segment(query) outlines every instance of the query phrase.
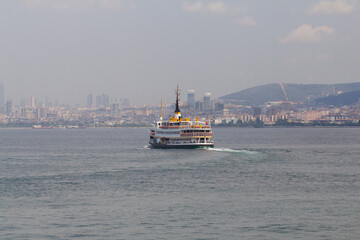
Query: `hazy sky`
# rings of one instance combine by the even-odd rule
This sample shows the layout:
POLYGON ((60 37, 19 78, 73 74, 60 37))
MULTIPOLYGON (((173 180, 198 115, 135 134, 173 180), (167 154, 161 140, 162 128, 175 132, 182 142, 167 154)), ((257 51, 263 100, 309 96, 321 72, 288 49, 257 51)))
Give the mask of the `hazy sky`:
POLYGON ((298 83, 335 83, 360 81, 360 25, 359 2, 351 0, 261 0, 228 1, 124 0, 0 0, 0 82, 4 83, 6 97, 18 103, 20 98, 35 96, 41 100, 46 95, 63 103, 76 103, 85 104, 87 93, 99 94, 106 93, 114 97, 130 98, 130 102, 136 104, 146 103, 155 104, 163 97, 169 102, 174 101, 173 91, 178 83, 183 91, 183 101, 188 89, 196 90, 196 98, 202 98, 204 92, 210 92, 216 97, 261 84, 277 82, 298 83))

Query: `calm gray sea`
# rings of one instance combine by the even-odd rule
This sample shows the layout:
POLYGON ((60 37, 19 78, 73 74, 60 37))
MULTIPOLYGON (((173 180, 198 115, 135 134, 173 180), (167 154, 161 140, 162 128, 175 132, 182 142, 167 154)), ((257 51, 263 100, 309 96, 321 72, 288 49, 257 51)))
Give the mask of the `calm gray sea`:
POLYGON ((126 128, 122 129, 0 129, 0 239, 360 239, 360 128, 278 128, 274 129, 214 128, 215 149, 209 150, 156 150, 147 148, 148 133, 146 128, 126 128))

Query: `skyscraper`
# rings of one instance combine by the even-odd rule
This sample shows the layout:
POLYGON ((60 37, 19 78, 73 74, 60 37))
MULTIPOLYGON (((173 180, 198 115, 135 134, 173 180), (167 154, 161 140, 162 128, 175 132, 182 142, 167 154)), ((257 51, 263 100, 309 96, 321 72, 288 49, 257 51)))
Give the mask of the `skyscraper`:
POLYGON ((93 95, 91 94, 90 93, 87 97, 87 107, 89 108, 93 108, 93 95))
POLYGON ((119 109, 119 104, 117 103, 113 103, 111 104, 110 105, 111 115, 112 117, 116 117, 120 111, 119 112, 120 107, 119 109))
POLYGON ((106 108, 110 106, 109 97, 108 95, 104 94, 100 95, 99 94, 96 98, 96 107, 101 108, 99 107, 103 107, 106 108))
POLYGON ((193 110, 195 109, 195 90, 188 90, 187 101, 189 108, 193 110))
POLYGON ((0 113, 3 113, 5 105, 4 107, 4 102, 5 104, 4 100, 5 99, 4 92, 4 86, 1 82, 0 84, 0 113))
POLYGON ((29 106, 33 108, 36 106, 35 101, 35 97, 33 96, 30 97, 29 106))
POLYGON ((12 102, 13 101, 10 100, 6 101, 6 109, 5 114, 9 116, 12 114, 12 102))
POLYGON ((130 105, 129 98, 125 98, 123 101, 123 106, 129 106, 130 105))
POLYGON ((205 93, 203 99, 203 110, 206 111, 211 111, 211 93, 205 93))

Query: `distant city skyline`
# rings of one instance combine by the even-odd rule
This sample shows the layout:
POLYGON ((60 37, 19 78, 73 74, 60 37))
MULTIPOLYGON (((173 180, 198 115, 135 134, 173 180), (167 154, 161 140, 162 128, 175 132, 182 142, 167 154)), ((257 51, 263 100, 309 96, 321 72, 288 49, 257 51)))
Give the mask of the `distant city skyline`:
POLYGON ((64 104, 78 104, 86 106, 88 94, 99 95, 104 94, 129 100, 134 104, 157 104, 162 97, 165 102, 173 102, 173 89, 179 84, 184 96, 189 89, 197 90, 197 97, 207 92, 212 92, 212 99, 251 87, 269 83, 339 83, 359 81, 360 69, 357 65, 360 60, 360 31, 358 27, 360 20, 357 0, 341 0, 267 1, 208 1, 200 0, 194 1, 182 0, 176 1, 100 0, 88 1, 66 0, 2 0, 0 4, 0 34, 2 38, 0 61, 0 80, 5 86, 5 101, 11 98, 14 104, 19 104, 22 99, 34 96, 44 102, 46 97, 64 104))
MULTIPOLYGON (((19 99, 15 99, 15 105, 22 107, 27 106, 33 107, 40 106, 44 106, 48 107, 61 105, 65 105, 85 107, 91 108, 96 107, 109 107, 111 103, 120 103, 124 106, 130 106, 130 99, 126 98, 110 96, 108 94, 104 93, 96 95, 89 93, 86 97, 86 99, 80 103, 64 103, 52 98, 47 95, 43 97, 34 96, 30 96, 22 97, 19 99)), ((201 96, 195 97, 195 90, 187 90, 188 94, 186 99, 180 98, 182 104, 189 104, 189 93, 192 97, 191 104, 195 106, 195 101, 203 101, 206 97, 207 109, 209 104, 211 93, 205 93, 201 96)), ((5 100, 10 101, 13 105, 13 98, 10 96, 6 96, 4 84, 0 83, 0 110, 4 112, 6 107, 5 100)), ((172 104, 175 99, 170 99, 170 101, 163 104, 172 104)), ((155 103, 149 105, 159 105, 159 101, 155 103)), ((140 103, 139 105, 145 105, 149 103, 140 103)), ((180 90, 184 93, 181 93, 185 95, 185 90, 180 90)))
MULTIPOLYGON (((313 98, 313 100, 322 96, 335 95, 351 92, 357 94, 359 82, 352 82, 354 83, 336 84, 286 84, 280 83, 260 85, 240 91, 234 92, 230 95, 226 95, 220 98, 213 98, 211 92, 201 93, 193 89, 183 90, 179 98, 181 106, 186 106, 187 110, 196 111, 201 110, 206 112, 213 108, 223 108, 224 100, 237 101, 255 101, 249 105, 255 105, 260 104, 254 102, 264 102, 263 97, 268 98, 268 101, 279 101, 283 100, 290 101, 299 97, 299 91, 304 94, 311 92, 317 94, 306 96, 313 98), (291 94, 290 93, 291 100, 287 96, 286 89, 289 87, 291 94), (282 91, 279 98, 279 90, 282 91), (245 98, 237 98, 241 95, 245 98)), ((15 100, 11 97, 7 97, 5 102, 5 89, 4 85, 0 83, 0 104, 2 100, 4 104, 0 106, 0 113, 5 113, 9 107, 15 106, 20 107, 56 107, 61 106, 66 107, 107 108, 111 108, 111 104, 117 104, 124 107, 129 106, 148 107, 159 106, 160 102, 150 103, 130 104, 130 98, 115 97, 104 93, 96 95, 90 93, 83 99, 83 103, 64 103, 52 98, 48 96, 43 97, 31 96, 15 100)), ((174 100, 175 96, 169 101, 163 101, 163 105, 171 105, 175 104, 174 100)))

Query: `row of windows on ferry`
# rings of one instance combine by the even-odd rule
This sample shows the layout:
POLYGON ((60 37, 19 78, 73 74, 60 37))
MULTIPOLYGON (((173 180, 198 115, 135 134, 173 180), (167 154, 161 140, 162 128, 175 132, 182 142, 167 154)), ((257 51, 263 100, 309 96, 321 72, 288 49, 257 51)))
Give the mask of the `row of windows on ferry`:
MULTIPOLYGON (((186 133, 192 133, 203 132, 201 133, 206 132, 211 132, 211 130, 185 130, 181 132, 186 133)), ((180 134, 180 132, 178 131, 156 131, 157 134, 180 134)))
POLYGON ((204 132, 211 132, 211 130, 186 130, 182 131, 185 133, 189 133, 204 132))
POLYGON ((160 123, 158 123, 158 125, 167 126, 182 125, 190 125, 190 123, 188 122, 162 122, 162 124, 160 123))
POLYGON ((157 134, 180 134, 180 132, 178 131, 165 131, 167 132, 163 131, 156 131, 157 134))

